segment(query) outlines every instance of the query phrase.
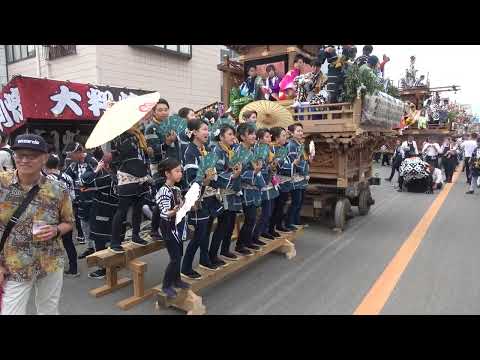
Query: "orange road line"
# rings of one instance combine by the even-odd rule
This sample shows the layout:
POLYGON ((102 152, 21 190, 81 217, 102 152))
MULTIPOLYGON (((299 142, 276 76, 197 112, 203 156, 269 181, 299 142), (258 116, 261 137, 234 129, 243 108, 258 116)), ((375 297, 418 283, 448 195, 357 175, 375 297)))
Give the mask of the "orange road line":
POLYGON ((389 298, 399 280, 409 263, 428 230, 430 226, 453 186, 462 172, 457 170, 454 175, 451 183, 446 184, 417 225, 406 240, 402 245, 380 276, 375 282, 352 315, 379 315, 389 298))

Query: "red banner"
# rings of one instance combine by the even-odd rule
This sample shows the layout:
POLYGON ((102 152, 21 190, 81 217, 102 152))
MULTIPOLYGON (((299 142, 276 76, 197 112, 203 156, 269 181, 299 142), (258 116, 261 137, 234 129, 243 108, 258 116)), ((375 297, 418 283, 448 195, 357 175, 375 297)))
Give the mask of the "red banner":
POLYGON ((0 92, 0 129, 9 133, 24 125, 28 119, 63 120, 98 120, 106 109, 108 101, 119 101, 129 97, 141 95, 151 92, 142 90, 100 86, 85 84, 19 76, 12 79, 0 92))

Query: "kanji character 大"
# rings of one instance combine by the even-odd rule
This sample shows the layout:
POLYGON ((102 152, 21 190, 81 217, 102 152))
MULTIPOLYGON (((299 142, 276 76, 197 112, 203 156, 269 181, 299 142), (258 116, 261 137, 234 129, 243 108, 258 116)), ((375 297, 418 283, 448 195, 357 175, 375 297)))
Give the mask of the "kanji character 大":
POLYGON ((67 105, 77 116, 82 116, 83 112, 81 108, 74 100, 81 102, 81 95, 75 92, 70 90, 67 86, 61 85, 59 94, 52 95, 50 98, 51 100, 56 102, 56 105, 50 110, 53 114, 58 115, 62 114, 67 105))

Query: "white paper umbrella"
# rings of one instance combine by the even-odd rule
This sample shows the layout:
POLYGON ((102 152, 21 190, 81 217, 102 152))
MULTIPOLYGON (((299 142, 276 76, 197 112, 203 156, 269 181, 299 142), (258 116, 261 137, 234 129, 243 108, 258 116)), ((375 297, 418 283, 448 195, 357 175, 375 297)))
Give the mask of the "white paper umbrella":
POLYGON ((259 101, 251 102, 242 108, 239 118, 243 119, 243 112, 255 110, 257 114, 256 127, 257 129, 264 128, 281 127, 286 128, 290 125, 294 123, 293 115, 283 106, 273 101, 261 100, 259 101))
POLYGON ((140 96, 132 97, 122 100, 114 104, 111 108, 107 109, 99 120, 86 143, 86 148, 89 149, 100 146, 112 140, 129 129, 148 115, 153 107, 160 98, 160 93, 156 92, 140 96))

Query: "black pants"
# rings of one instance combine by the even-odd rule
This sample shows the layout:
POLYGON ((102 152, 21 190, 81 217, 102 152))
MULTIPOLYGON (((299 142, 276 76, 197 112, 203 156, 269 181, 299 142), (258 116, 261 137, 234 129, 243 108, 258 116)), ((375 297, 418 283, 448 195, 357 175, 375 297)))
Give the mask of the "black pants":
POLYGON ((217 221, 217 227, 213 235, 211 243, 209 252, 209 256, 211 260, 217 257, 219 249, 221 245, 221 254, 225 254, 230 251, 231 237, 232 237, 237 213, 230 211, 226 210, 218 216, 217 221))
POLYGON ((65 249, 69 262, 69 270, 74 273, 78 272, 77 271, 77 254, 76 249, 73 243, 73 233, 71 230, 70 232, 62 236, 62 240, 63 246, 65 249))
POLYGON ((425 156, 425 162, 426 162, 431 165, 435 168, 438 168, 438 158, 436 157, 425 156))
MULTIPOLYGON (((170 261, 165 271, 163 282, 163 288, 167 288, 176 284, 180 279, 181 261, 183 253, 183 243, 181 239, 181 235, 175 226, 174 221, 167 221, 161 218, 159 221, 159 226, 163 236, 170 259, 170 261)), ((183 228, 183 224, 181 223, 178 228, 183 228)))
POLYGON ((392 180, 394 176, 396 171, 400 172, 399 171, 399 170, 401 163, 401 159, 399 160, 395 159, 394 161, 393 159, 391 173, 389 178, 390 182, 392 180))
POLYGON ((272 215, 274 200, 263 200, 261 206, 261 214, 257 221, 255 228, 253 239, 258 240, 261 235, 269 231, 270 222, 272 215))
POLYGON ((442 159, 442 163, 445 171, 446 181, 447 182, 451 182, 452 180, 453 173, 455 168, 456 160, 454 157, 450 157, 450 158, 443 157, 442 159))
POLYGON ((470 157, 465 157, 464 160, 465 171, 466 173, 467 181, 470 185, 471 176, 470 171, 470 157))
POLYGON ((139 237, 140 227, 142 218, 143 196, 133 196, 129 197, 121 196, 119 198, 119 205, 117 210, 114 216, 112 224, 112 236, 111 247, 119 246, 124 239, 125 232, 122 233, 122 224, 125 222, 129 208, 133 206, 132 221, 132 238, 134 239, 139 237))
POLYGON ((287 222, 286 226, 295 225, 300 225, 300 214, 303 201, 304 189, 296 189, 291 191, 291 203, 289 208, 287 212, 287 218, 286 222, 287 222))
POLYGON ((282 227, 283 220, 285 219, 284 208, 285 205, 288 199, 289 193, 290 192, 280 192, 280 196, 275 199, 274 204, 272 216, 270 223, 270 233, 271 233, 276 229, 274 228, 282 227))
POLYGON ((252 245, 253 239, 253 234, 256 223, 256 219, 257 207, 254 205, 248 205, 250 206, 243 205, 244 221, 241 229, 239 234, 239 238, 237 242, 236 247, 238 249, 244 248, 245 246, 252 245))
MULTIPOLYGON (((429 190, 433 191, 433 179, 431 175, 430 176, 420 179, 414 179, 405 184, 405 188, 406 187, 408 192, 421 193, 425 192, 425 191, 429 190)), ((403 177, 399 177, 399 187, 402 188, 404 181, 403 177)))
POLYGON ((160 224, 160 210, 157 204, 156 206, 153 206, 151 223, 151 231, 152 235, 153 233, 158 234, 158 232, 160 224))
POLYGON ((195 255, 198 249, 200 248, 200 264, 210 264, 209 252, 209 241, 208 224, 208 220, 203 221, 199 221, 196 223, 193 238, 189 243, 186 249, 185 254, 182 265, 182 273, 188 273, 193 270, 192 266, 195 255))
POLYGON ((388 154, 384 153, 382 157, 382 161, 381 165, 383 166, 386 162, 387 166, 390 166, 390 156, 388 154))
POLYGON ((82 239, 84 239, 84 234, 81 225, 81 221, 79 215, 78 206, 76 205, 73 206, 75 221, 75 223, 77 231, 77 238, 82 239))
MULTIPOLYGON (((93 236, 93 238, 95 245, 95 251, 100 251, 106 249, 107 240, 103 237, 97 236, 93 236)), ((126 231, 121 232, 124 234, 125 232, 126 231)))

